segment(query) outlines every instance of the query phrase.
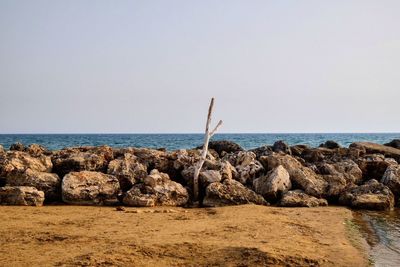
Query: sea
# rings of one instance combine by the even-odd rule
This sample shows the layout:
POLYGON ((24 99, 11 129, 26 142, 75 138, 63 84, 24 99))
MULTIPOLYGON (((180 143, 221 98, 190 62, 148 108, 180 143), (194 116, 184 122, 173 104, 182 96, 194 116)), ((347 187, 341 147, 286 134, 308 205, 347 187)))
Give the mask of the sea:
MULTIPOLYGON (((112 147, 136 147, 163 148, 170 150, 193 148, 203 144, 204 134, 0 134, 0 144, 7 150, 14 142, 20 142, 26 145, 34 143, 40 144, 52 150, 61 149, 65 147, 82 146, 91 146, 108 145, 112 147)), ((398 208, 394 211, 384 212, 354 211, 357 224, 360 226, 360 230, 370 246, 370 255, 371 265, 378 266, 400 266, 400 213, 398 208)), ((344 147, 348 147, 351 143, 362 141, 372 142, 382 144, 389 142, 394 139, 400 139, 400 133, 277 133, 243 133, 241 134, 233 133, 231 134, 216 134, 212 140, 229 140, 237 143, 246 149, 250 149, 266 145, 272 145, 275 141, 282 140, 286 141, 289 145, 304 144, 316 147, 328 140, 334 140, 344 147)))

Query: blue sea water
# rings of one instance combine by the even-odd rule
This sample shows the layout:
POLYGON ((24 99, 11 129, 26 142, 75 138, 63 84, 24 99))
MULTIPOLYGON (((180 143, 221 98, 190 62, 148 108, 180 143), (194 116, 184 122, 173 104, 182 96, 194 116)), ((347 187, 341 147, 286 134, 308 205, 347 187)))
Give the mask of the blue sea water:
MULTIPOLYGON (((169 150, 192 148, 201 145, 203 141, 203 134, 0 134, 0 143, 5 148, 9 148, 12 143, 19 142, 27 145, 34 143, 40 144, 52 150, 75 146, 89 146, 108 145, 114 147, 128 147, 126 146, 157 148, 165 148, 169 150)), ((356 141, 368 141, 382 144, 400 138, 400 133, 323 133, 269 134, 247 134, 216 134, 212 140, 228 140, 236 142, 246 149, 256 148, 265 145, 270 145, 279 140, 285 140, 289 145, 302 144, 307 144, 311 146, 316 146, 328 140, 334 140, 343 146, 347 146, 356 141)))

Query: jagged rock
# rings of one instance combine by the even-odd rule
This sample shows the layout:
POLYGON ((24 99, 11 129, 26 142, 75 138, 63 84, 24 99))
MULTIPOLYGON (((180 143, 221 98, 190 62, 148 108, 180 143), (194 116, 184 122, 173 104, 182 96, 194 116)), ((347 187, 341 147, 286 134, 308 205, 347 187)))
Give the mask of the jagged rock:
POLYGON ((0 154, 3 154, 7 152, 5 151, 3 146, 1 144, 0 146, 0 154))
POLYGON ((26 148, 22 143, 18 142, 13 144, 12 144, 9 149, 9 150, 14 151, 21 151, 21 152, 25 150, 26 148))
POLYGON ((235 180, 229 179, 225 179, 222 183, 220 182, 211 183, 206 189, 205 196, 202 203, 204 206, 211 207, 229 205, 252 204, 264 205, 268 204, 263 197, 257 194, 253 191, 247 188, 239 182, 235 180))
POLYGON ((55 152, 52 156, 52 161, 54 166, 53 171, 61 177, 71 172, 88 171, 93 171, 106 172, 109 163, 113 158, 113 151, 111 147, 107 146, 102 146, 98 147, 82 147, 68 148, 55 152))
POLYGON ((138 162, 137 157, 129 153, 127 153, 121 158, 113 160, 109 163, 107 173, 116 176, 119 181, 121 189, 124 192, 128 191, 136 182, 144 181, 143 180, 147 175, 147 170, 146 166, 138 162))
POLYGON ((395 203, 393 194, 388 187, 380 183, 376 180, 372 179, 363 185, 350 188, 345 192, 340 195, 339 201, 341 204, 349 206, 353 208, 365 209, 376 210, 389 210, 393 209, 395 203))
POLYGON ((131 152, 130 153, 134 154, 137 158, 139 162, 146 166, 148 171, 155 169, 161 172, 167 173, 172 176, 179 172, 174 167, 174 162, 177 158, 179 154, 187 150, 182 150, 175 152, 170 153, 165 151, 158 150, 145 148, 130 148, 131 152))
POLYGON ((371 155, 367 155, 357 160, 357 163, 363 174, 363 180, 368 180, 373 179, 380 180, 383 176, 386 170, 390 165, 397 164, 396 160, 386 158, 382 155, 378 154, 373 154, 371 155))
POLYGON ((355 142, 350 145, 350 148, 356 148, 365 149, 366 153, 371 154, 381 154, 386 156, 387 157, 393 158, 398 161, 400 161, 400 149, 395 148, 388 146, 373 143, 367 142, 355 142))
POLYGON ((400 165, 396 165, 395 164, 388 166, 380 182, 389 187, 388 188, 397 196, 400 196, 400 165))
POLYGON ((291 189, 291 183, 289 174, 283 166, 279 165, 279 166, 272 170, 266 175, 256 179, 253 182, 253 187, 255 192, 263 196, 266 200, 271 201, 275 201, 284 193, 291 189))
POLYGON ((222 179, 221 173, 219 171, 215 170, 204 170, 206 171, 201 171, 199 177, 201 184, 205 185, 209 185, 211 183, 216 182, 220 182, 222 179))
POLYGON ((23 186, 6 186, 4 187, 0 187, 0 205, 11 205, 34 206, 42 206, 44 201, 44 192, 40 191, 33 187, 23 186))
POLYGON ((393 140, 388 143, 384 144, 385 146, 389 146, 395 148, 400 149, 400 139, 395 139, 393 140))
POLYGON ((9 151, 2 156, 2 162, 0 168, 1 173, 0 176, 7 177, 10 175, 13 175, 13 173, 22 173, 29 169, 36 171, 43 172, 51 172, 53 166, 50 157, 42 155, 37 157, 34 157, 25 152, 15 151, 9 151))
POLYGON ((336 142, 332 140, 329 140, 324 143, 319 146, 322 147, 330 149, 334 149, 342 147, 336 142))
POLYGON ((318 197, 325 195, 328 185, 326 181, 319 175, 309 168, 304 166, 297 160, 291 156, 286 154, 279 154, 275 153, 269 156, 264 156, 259 159, 263 165, 265 169, 270 170, 277 167, 281 165, 288 171, 292 184, 298 186, 302 189, 308 194, 318 197))
POLYGON ((39 156, 43 154, 47 155, 51 154, 51 152, 43 146, 42 146, 38 144, 31 144, 24 150, 28 153, 33 156, 39 156))
POLYGON ((238 176, 239 175, 235 167, 228 161, 221 161, 220 167, 221 179, 221 180, 230 179, 236 179, 238 176))
POLYGON ((117 197, 120 191, 119 181, 115 176, 104 174, 99 172, 87 171, 83 171, 79 172, 72 172, 64 176, 62 183, 62 200, 68 204, 87 205, 106 205, 119 203, 117 197))
POLYGON ((282 199, 279 202, 279 206, 288 207, 309 207, 326 206, 329 204, 328 203, 325 199, 321 199, 308 195, 301 190, 292 190, 294 191, 289 191, 283 195, 282 199))
POLYGON ((283 153, 291 155, 292 153, 290 148, 288 144, 285 142, 281 140, 274 142, 272 149, 275 152, 283 152, 283 153))
MULTIPOLYGON (((218 154, 218 155, 222 156, 223 152, 228 153, 233 153, 245 150, 240 146, 240 145, 231 141, 223 140, 219 141, 210 141, 209 144, 208 148, 211 149, 215 150, 218 154)), ((200 146, 196 148, 201 150, 202 146, 200 146)))
POLYGON ((144 183, 140 184, 136 184, 124 195, 123 200, 123 204, 130 206, 144 207, 159 206, 182 206, 186 204, 189 198, 187 190, 180 184, 170 180, 168 174, 159 172, 158 170, 152 170, 150 174, 144 179, 144 183))
POLYGON ((271 154, 273 152, 272 147, 273 146, 262 146, 257 148, 256 148, 249 150, 249 151, 254 153, 256 156, 256 158, 258 161, 261 156, 265 156, 271 154))
POLYGON ((310 147, 307 145, 293 145, 295 146, 291 146, 290 148, 293 156, 301 156, 304 151, 306 150, 310 150, 310 147))
POLYGON ((223 158, 234 166, 238 174, 236 179, 243 184, 252 184, 253 179, 257 178, 263 173, 264 169, 260 162, 256 160, 256 156, 253 152, 245 151, 241 151, 236 153, 228 154, 223 158))
POLYGON ((52 173, 40 172, 30 169, 25 170, 27 171, 21 172, 14 172, 7 176, 6 181, 7 186, 25 186, 34 187, 39 190, 44 192, 46 201, 49 202, 57 201, 61 200, 61 180, 56 173, 52 173))

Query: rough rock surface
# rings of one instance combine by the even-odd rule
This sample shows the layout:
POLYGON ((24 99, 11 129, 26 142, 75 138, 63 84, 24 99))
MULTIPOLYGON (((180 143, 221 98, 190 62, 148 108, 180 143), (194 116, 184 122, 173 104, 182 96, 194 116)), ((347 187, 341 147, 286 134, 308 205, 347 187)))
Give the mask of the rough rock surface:
POLYGON ((28 153, 33 156, 39 156, 43 154, 47 155, 50 154, 51 154, 51 152, 43 146, 42 146, 38 144, 31 144, 24 150, 28 153))
POLYGON ((229 179, 225 179, 222 183, 220 182, 211 183, 206 189, 205 196, 202 203, 204 206, 211 207, 229 205, 252 204, 266 205, 268 204, 263 197, 257 194, 253 191, 247 188, 238 181, 229 179))
POLYGON ((252 184, 253 179, 258 178, 263 173, 264 169, 260 162, 256 160, 256 156, 253 152, 245 151, 241 151, 236 153, 228 154, 223 159, 230 162, 235 168, 238 173, 236 179, 243 184, 252 184))
POLYGON ((182 206, 186 204, 189 198, 189 195, 186 189, 180 184, 176 182, 170 180, 168 174, 162 173, 157 170, 152 170, 150 174, 144 179, 144 183, 134 185, 123 197, 123 203, 128 206, 144 207, 159 206, 182 206))
POLYGON ((53 173, 39 172, 28 168, 25 172, 19 173, 13 173, 7 176, 6 180, 6 184, 10 186, 27 186, 34 187, 39 190, 44 192, 46 202, 61 201, 61 180, 57 174, 53 173))
POLYGON ((395 148, 400 149, 400 139, 395 139, 390 142, 383 145, 388 146, 395 148))
POLYGON ((355 142, 350 145, 350 148, 358 148, 365 149, 366 153, 371 154, 380 154, 393 158, 398 161, 400 160, 400 149, 395 148, 383 145, 367 142, 355 142))
POLYGON ((334 149, 342 147, 336 142, 332 140, 329 140, 324 143, 319 146, 322 147, 330 149, 334 149))
MULTIPOLYGON (((222 152, 229 153, 233 153, 245 150, 239 145, 238 144, 231 141, 222 140, 220 141, 210 141, 209 144, 209 149, 212 149, 215 150, 220 156, 224 153, 222 152)), ((200 148, 201 150, 202 146, 201 146, 197 148, 200 148)))
POLYGON ((400 165, 393 165, 395 164, 388 166, 382 178, 381 182, 389 188, 396 196, 400 196, 400 165))
POLYGON ((363 174, 363 180, 368 180, 372 179, 381 180, 386 170, 390 165, 396 164, 398 163, 394 160, 389 158, 385 158, 384 155, 378 154, 374 154, 370 155, 366 155, 362 157, 357 160, 357 163, 363 174))
POLYGON ((309 168, 303 166, 300 162, 290 155, 286 155, 275 153, 269 156, 264 156, 259 159, 264 166, 268 171, 281 165, 288 171, 292 184, 298 186, 302 189, 308 194, 313 196, 320 197, 326 194, 328 183, 319 175, 309 168))
POLYGON ((44 201, 44 192, 40 191, 33 187, 23 186, 7 186, 5 187, 0 187, 0 205, 11 205, 34 206, 42 206, 44 201))
POLYGON ((63 201, 69 204, 86 205, 105 205, 114 204, 118 202, 117 198, 120 191, 119 181, 115 176, 104 174, 99 172, 87 171, 83 171, 79 172, 72 172, 63 177, 62 184, 62 197, 63 201))
POLYGON ((288 144, 285 142, 281 140, 280 140, 278 141, 277 141, 273 144, 272 149, 275 152, 283 152, 283 153, 291 155, 292 153, 290 148, 288 144))
POLYGON ((113 160, 109 163, 107 173, 113 175, 117 177, 119 181, 121 189, 124 192, 128 191, 136 182, 142 182, 147 175, 147 167, 139 162, 138 163, 137 157, 129 153, 127 153, 121 158, 113 160))
POLYGON ((349 189, 340 196, 339 201, 341 204, 349 206, 353 208, 367 209, 376 210, 389 210, 393 209, 395 203, 393 194, 388 187, 384 185, 373 179, 369 181, 365 184, 360 186, 354 187, 349 189))
POLYGON ((99 147, 84 147, 68 148, 55 152, 52 156, 52 161, 54 166, 53 171, 61 177, 71 172, 88 171, 95 171, 104 172, 107 170, 108 164, 113 158, 113 151, 111 147, 107 146, 101 146, 99 147))
POLYGON ((1 144, 0 147, 0 154, 4 154, 5 152, 5 150, 3 146, 1 144))
POLYGON ((2 174, 1 175, 6 177, 16 172, 21 173, 28 169, 41 172, 51 172, 53 166, 50 157, 42 155, 38 157, 34 157, 29 154, 25 152, 17 151, 9 151, 3 155, 3 161, 1 169, 2 174))
POLYGON ((253 187, 255 192, 261 195, 268 201, 275 201, 284 193, 291 189, 291 183, 289 174, 283 166, 279 165, 279 166, 272 170, 266 175, 256 179, 253 182, 253 187))
POLYGON ((26 148, 22 143, 18 142, 13 144, 12 144, 9 149, 9 150, 14 151, 24 151, 26 148))
POLYGON ((283 195, 282 199, 280 200, 279 205, 285 207, 308 207, 327 206, 328 202, 324 199, 319 199, 315 197, 308 195, 301 190, 292 190, 294 191, 289 191, 283 195))

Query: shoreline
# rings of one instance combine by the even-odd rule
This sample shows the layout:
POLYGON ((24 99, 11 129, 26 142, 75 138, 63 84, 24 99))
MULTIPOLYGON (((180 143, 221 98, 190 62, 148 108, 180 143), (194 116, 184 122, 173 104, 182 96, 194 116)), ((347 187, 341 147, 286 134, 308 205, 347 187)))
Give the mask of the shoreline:
POLYGON ((126 208, 123 212, 111 207, 75 206, 14 207, 0 206, 0 234, 3 238, 0 242, 0 265, 67 266, 75 265, 120 266, 164 266, 227 265, 234 266, 243 265, 261 266, 265 265, 286 266, 368 266, 368 257, 365 251, 355 247, 353 241, 361 245, 363 241, 358 234, 349 236, 349 228, 347 223, 353 219, 352 213, 349 209, 341 207, 296 208, 283 208, 252 205, 243 205, 201 209, 186 209, 174 207, 140 208, 126 208))

